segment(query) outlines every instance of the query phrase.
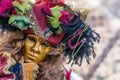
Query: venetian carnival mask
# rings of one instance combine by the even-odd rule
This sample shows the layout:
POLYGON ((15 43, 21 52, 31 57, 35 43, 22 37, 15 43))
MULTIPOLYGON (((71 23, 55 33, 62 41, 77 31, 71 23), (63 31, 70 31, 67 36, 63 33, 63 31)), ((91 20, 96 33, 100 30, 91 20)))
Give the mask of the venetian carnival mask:
POLYGON ((46 58, 48 52, 50 52, 51 48, 51 46, 44 40, 35 35, 28 35, 26 39, 25 40, 24 51, 25 49, 24 54, 25 63, 26 62, 33 62, 38 63, 42 61, 46 58))

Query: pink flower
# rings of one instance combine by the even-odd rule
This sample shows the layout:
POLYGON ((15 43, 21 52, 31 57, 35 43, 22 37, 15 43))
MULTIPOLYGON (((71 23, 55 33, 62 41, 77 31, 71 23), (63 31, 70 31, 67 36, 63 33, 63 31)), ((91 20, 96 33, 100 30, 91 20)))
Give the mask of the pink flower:
POLYGON ((68 23, 67 19, 66 19, 69 14, 69 13, 65 11, 61 11, 62 16, 61 16, 59 20, 64 23, 67 24, 68 24, 68 23))

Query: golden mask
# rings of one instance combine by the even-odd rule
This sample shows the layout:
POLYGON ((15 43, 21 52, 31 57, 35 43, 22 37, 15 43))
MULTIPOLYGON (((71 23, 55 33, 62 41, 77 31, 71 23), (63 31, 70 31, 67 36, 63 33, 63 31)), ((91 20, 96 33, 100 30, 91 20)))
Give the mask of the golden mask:
POLYGON ((51 49, 51 46, 44 40, 35 35, 28 35, 26 39, 25 38, 24 51, 24 56, 25 62, 33 62, 38 63, 42 61, 46 58, 48 52, 49 53, 51 49))

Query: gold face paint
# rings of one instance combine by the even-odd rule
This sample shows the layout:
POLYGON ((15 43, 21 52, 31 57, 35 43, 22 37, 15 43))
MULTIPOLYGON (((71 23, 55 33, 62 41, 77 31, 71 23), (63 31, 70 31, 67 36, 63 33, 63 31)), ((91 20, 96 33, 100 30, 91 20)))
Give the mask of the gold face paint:
POLYGON ((44 40, 35 35, 28 35, 26 39, 25 38, 24 51, 24 56, 25 62, 33 62, 38 63, 42 61, 46 58, 48 52, 50 52, 51 48, 51 46, 44 40))

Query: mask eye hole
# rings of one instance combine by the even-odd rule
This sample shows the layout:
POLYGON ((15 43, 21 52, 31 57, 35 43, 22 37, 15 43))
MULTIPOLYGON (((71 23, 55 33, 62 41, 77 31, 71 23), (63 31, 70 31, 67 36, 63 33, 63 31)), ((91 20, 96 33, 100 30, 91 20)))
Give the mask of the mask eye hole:
POLYGON ((46 47, 50 46, 46 43, 44 42, 43 42, 40 44, 46 47))
POLYGON ((30 41, 35 42, 35 41, 34 37, 30 36, 28 36, 28 38, 30 41))

